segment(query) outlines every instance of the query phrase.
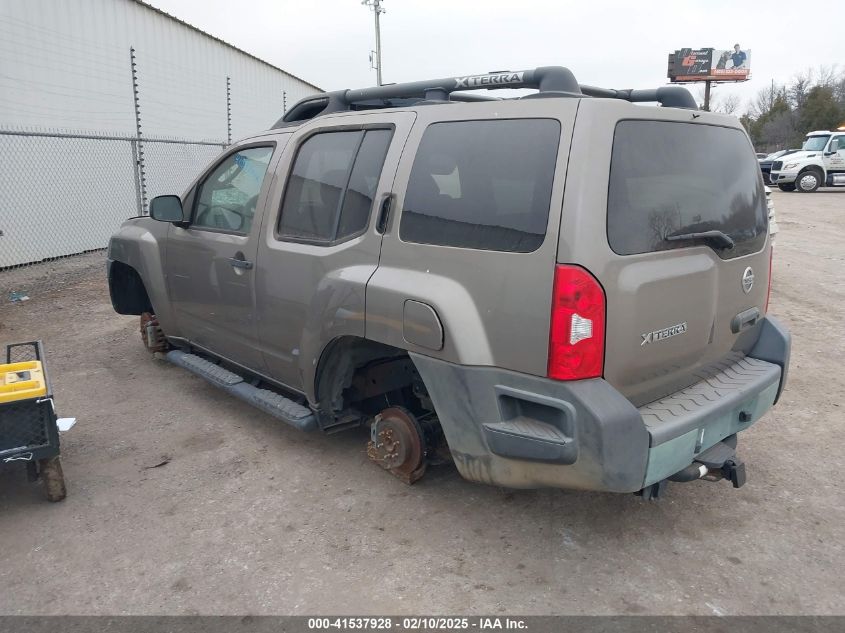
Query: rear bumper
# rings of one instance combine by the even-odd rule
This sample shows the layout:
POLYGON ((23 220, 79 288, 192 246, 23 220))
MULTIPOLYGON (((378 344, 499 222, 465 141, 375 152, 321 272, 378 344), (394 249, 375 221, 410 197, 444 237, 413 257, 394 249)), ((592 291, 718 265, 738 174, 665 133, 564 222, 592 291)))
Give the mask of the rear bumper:
POLYGON ((703 377, 699 382, 671 396, 638 409, 604 379, 562 382, 492 367, 466 367, 415 354, 410 354, 428 389, 459 471, 468 480, 516 488, 554 487, 631 493, 668 477, 688 466, 697 456, 720 441, 752 426, 777 400, 785 383, 790 347, 789 333, 773 318, 762 320, 758 342, 746 358, 703 377))

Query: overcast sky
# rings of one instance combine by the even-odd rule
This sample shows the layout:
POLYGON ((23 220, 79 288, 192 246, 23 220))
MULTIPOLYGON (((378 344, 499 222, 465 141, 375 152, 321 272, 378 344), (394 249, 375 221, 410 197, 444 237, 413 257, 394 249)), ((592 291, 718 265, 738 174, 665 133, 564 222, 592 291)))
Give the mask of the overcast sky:
MULTIPOLYGON (((714 88, 714 95, 735 92, 743 98, 743 106, 773 79, 783 83, 802 70, 821 65, 845 65, 845 40, 840 29, 824 17, 841 14, 843 0, 816 0, 806 22, 801 19, 800 1, 685 0, 661 2, 621 0, 566 1, 442 0, 383 0, 382 37, 384 82, 396 82, 503 70, 521 70, 543 65, 567 65, 581 83, 618 88, 649 88, 665 83, 667 53, 681 47, 731 48, 735 42, 752 51, 752 80, 742 84, 724 84, 714 88)), ((358 0, 250 0, 149 0, 154 6, 327 90, 375 85, 375 71, 369 69, 368 53, 374 48, 373 13, 358 0)), ((698 99, 702 89, 690 85, 698 99)))

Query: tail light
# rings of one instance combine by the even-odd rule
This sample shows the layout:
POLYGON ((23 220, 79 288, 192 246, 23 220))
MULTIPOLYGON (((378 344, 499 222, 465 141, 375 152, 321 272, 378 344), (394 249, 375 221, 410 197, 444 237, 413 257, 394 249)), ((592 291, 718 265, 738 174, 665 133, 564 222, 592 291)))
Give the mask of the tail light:
POLYGON ((770 297, 772 281, 772 265, 773 251, 773 247, 770 247, 769 273, 768 280, 768 285, 766 298, 764 310, 764 314, 768 313, 768 308, 770 297))
POLYGON ((596 279, 582 267, 568 265, 557 265, 555 270, 551 317, 548 365, 548 377, 559 380, 574 380, 601 377, 603 370, 606 308, 604 291, 596 279))

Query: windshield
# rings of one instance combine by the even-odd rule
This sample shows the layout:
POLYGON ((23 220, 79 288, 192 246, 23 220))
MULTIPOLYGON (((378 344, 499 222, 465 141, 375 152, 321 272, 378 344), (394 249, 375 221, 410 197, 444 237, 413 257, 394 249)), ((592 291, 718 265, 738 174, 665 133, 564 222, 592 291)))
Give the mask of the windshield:
POLYGON ((807 138, 802 147, 804 151, 822 151, 830 138, 829 134, 823 136, 812 136, 807 138))

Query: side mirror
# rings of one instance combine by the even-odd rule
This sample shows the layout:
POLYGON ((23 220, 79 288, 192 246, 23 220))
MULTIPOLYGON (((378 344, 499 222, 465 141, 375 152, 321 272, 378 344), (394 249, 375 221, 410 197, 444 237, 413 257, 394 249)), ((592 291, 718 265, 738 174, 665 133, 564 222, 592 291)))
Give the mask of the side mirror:
POLYGON ((839 139, 835 139, 830 142, 829 148, 827 153, 829 154, 833 154, 839 151, 840 147, 840 143, 839 139))
POLYGON ((162 195, 152 199, 149 206, 149 213, 152 218, 158 221, 165 222, 184 222, 183 210, 180 198, 174 195, 162 195))

